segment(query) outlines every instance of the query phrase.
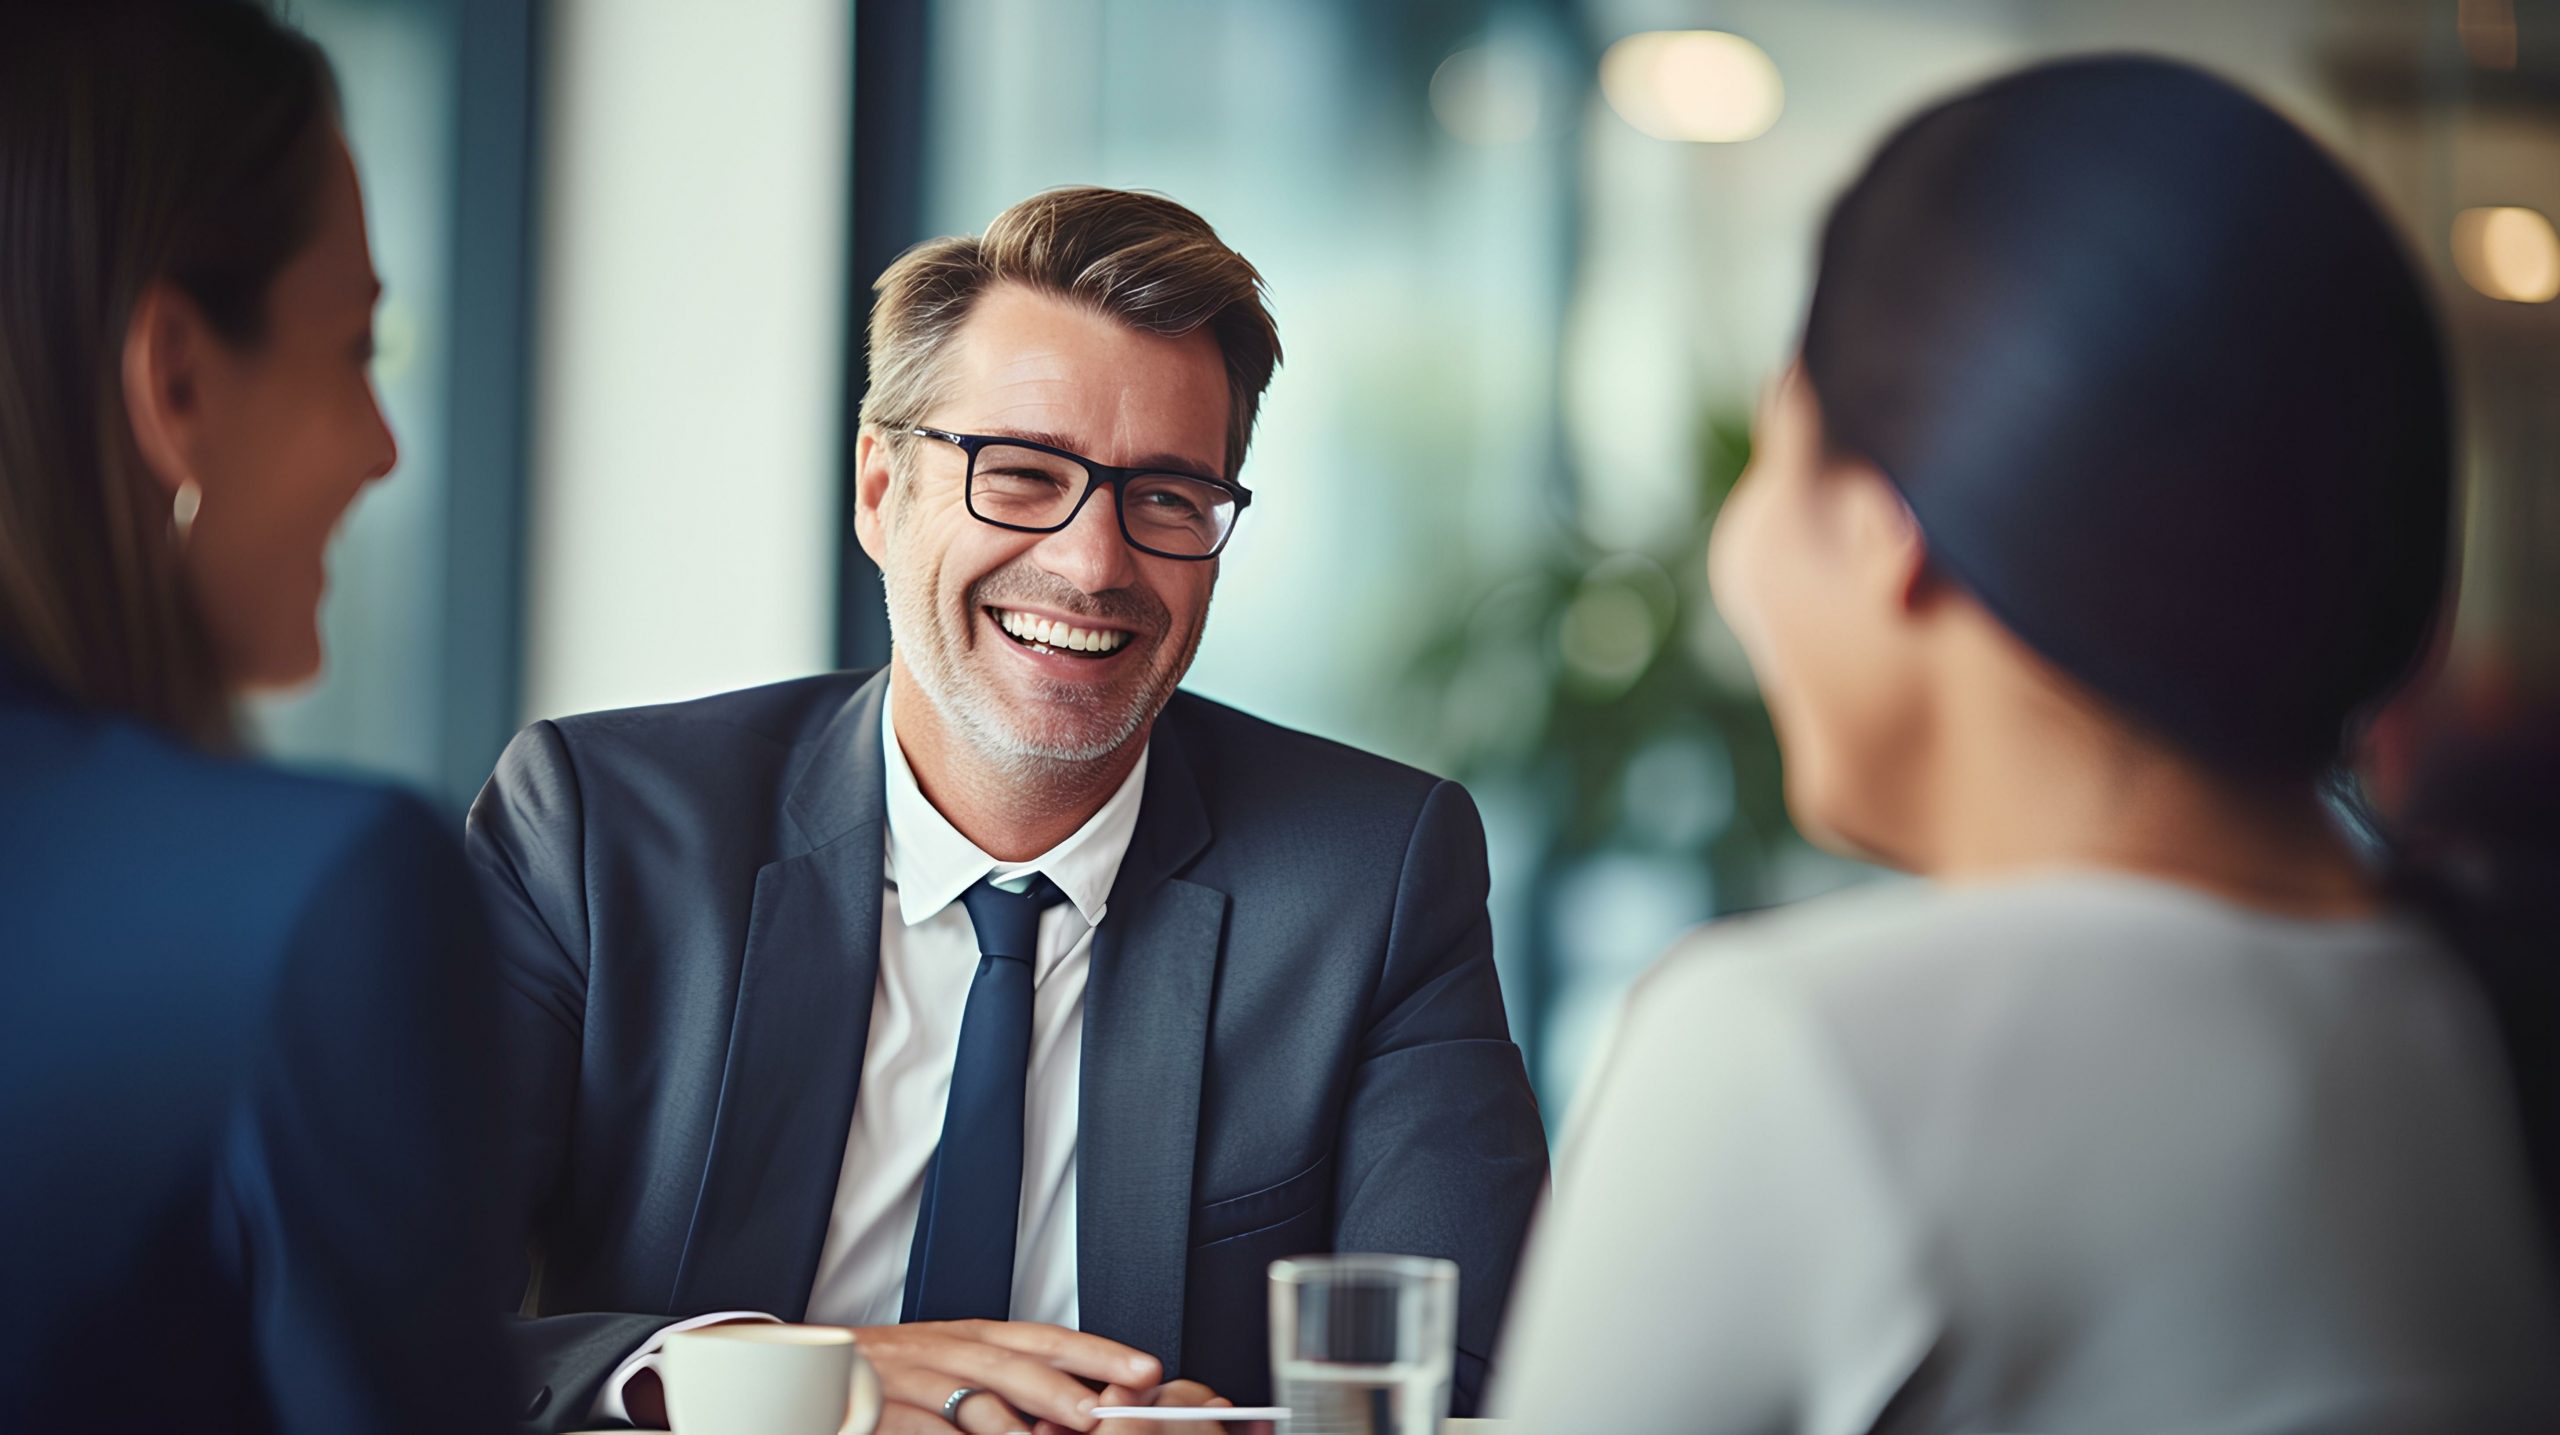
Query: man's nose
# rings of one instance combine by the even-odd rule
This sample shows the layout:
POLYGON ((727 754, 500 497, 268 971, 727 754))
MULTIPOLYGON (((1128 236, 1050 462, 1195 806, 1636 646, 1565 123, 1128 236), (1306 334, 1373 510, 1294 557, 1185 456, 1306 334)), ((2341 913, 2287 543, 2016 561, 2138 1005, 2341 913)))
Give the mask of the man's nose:
POLYGON ((1045 569, 1075 585, 1081 592, 1096 593, 1128 586, 1135 574, 1135 559, 1120 526, 1116 491, 1105 486, 1092 493, 1067 527, 1045 537, 1035 549, 1033 558, 1045 569))

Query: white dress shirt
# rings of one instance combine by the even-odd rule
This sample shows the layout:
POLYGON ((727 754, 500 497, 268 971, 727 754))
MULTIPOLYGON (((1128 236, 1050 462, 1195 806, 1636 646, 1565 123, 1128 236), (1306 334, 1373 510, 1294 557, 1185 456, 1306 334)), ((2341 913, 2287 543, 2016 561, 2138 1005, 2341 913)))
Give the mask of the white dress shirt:
MULTIPOLYGON (((960 833, 925 797, 894 733, 894 692, 883 701, 881 726, 886 814, 884 890, 875 994, 857 1101, 807 1316, 812 1323, 863 1326, 897 1322, 926 1170, 939 1144, 962 1019, 981 953, 961 895, 984 877, 1010 887, 1044 875, 1067 899, 1042 913, 1038 939, 1011 1318, 1076 1327, 1079 1315, 1076 1257, 1077 1145, 1083 1011, 1092 942, 1135 828, 1149 759, 1144 751, 1123 784, 1078 831, 1027 864, 1001 864, 960 833)), ((721 1320, 774 1319, 762 1312, 714 1312, 669 1325, 614 1371, 596 1403, 598 1417, 627 1420, 623 1388, 640 1370, 655 1368, 666 1335, 721 1320)))

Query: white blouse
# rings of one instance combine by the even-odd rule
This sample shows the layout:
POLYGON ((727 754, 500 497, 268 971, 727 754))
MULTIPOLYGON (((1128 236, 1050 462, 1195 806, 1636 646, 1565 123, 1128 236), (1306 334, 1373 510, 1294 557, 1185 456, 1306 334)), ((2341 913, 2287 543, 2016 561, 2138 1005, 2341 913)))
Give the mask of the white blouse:
POLYGON ((1560 1160, 1554 1203, 1534 1235, 1498 1370, 1495 1409, 1530 1431, 2399 1431, 2560 1429, 2560 1325, 2496 1034, 2470 979, 2427 930, 2403 918, 2309 922, 2249 911, 2179 886, 2118 875, 2060 874, 1993 886, 1884 885, 1708 928, 1687 940, 1633 991, 1560 1160))

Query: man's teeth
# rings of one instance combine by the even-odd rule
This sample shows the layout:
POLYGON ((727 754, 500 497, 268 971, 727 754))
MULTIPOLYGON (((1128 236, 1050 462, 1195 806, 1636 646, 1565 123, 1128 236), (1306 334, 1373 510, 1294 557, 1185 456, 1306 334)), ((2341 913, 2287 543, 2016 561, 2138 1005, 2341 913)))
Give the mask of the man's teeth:
POLYGON ((1104 653, 1115 651, 1127 643, 1131 635, 1119 630, 1089 630, 1009 610, 995 609, 994 613, 999 623, 1007 632, 1024 641, 1069 651, 1104 653))

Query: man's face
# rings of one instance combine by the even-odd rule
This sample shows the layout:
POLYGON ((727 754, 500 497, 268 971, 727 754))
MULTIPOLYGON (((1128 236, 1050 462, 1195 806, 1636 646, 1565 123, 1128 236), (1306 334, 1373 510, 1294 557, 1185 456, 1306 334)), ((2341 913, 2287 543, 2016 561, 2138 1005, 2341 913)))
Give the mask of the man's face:
MULTIPOLYGON (((1109 756, 1143 734, 1171 696, 1195 654, 1209 607, 1218 563, 1160 558, 1127 545, 1108 489, 1095 493, 1068 527, 1052 534, 1017 533, 976 520, 966 505, 967 455, 952 444, 910 437, 893 463, 876 433, 863 440, 857 525, 864 547, 883 571, 896 654, 954 734, 982 755, 1000 761, 1092 762, 1109 756), (1041 623, 1069 625, 1080 632, 1024 640, 1041 623)), ((945 353, 945 394, 925 425, 962 434, 1013 436, 1046 443, 1106 464, 1223 474, 1229 391, 1221 352, 1205 330, 1177 339, 1142 332, 1070 301, 1019 286, 1002 284, 983 294, 945 353)))

